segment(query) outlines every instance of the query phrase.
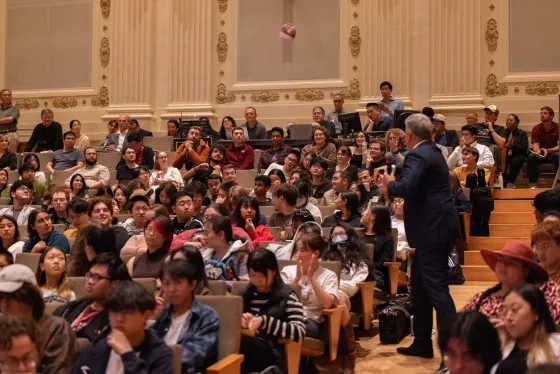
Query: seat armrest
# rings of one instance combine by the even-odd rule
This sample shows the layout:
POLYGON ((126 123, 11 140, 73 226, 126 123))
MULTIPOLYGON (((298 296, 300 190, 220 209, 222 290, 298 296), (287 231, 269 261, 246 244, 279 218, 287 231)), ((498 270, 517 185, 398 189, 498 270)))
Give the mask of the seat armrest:
POLYGON ((389 282, 389 292, 391 296, 397 295, 397 291, 399 279, 399 273, 400 263, 398 262, 384 262, 384 266, 388 268, 389 282))
POLYGON ((280 344, 284 345, 285 354, 286 360, 287 374, 298 374, 302 352, 303 338, 298 342, 287 339, 278 339, 280 344))
POLYGON ((359 289, 361 296, 362 305, 363 323, 364 330, 369 330, 371 326, 371 312, 373 311, 374 297, 374 290, 376 285, 376 281, 366 281, 362 282, 358 282, 357 285, 359 289))
POLYGON ((244 359, 244 355, 240 354, 231 354, 214 364, 208 367, 206 371, 207 374, 239 374, 241 371, 241 364, 244 359))
POLYGON ((341 324, 342 312, 345 306, 338 305, 333 308, 327 309, 323 309, 323 315, 325 315, 327 319, 328 336, 329 350, 329 357, 330 361, 336 360, 341 324))

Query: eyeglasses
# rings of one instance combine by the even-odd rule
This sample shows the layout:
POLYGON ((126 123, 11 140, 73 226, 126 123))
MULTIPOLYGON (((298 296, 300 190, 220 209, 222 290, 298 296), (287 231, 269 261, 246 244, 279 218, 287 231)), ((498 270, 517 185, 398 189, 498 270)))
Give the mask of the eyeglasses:
POLYGON ((95 283, 99 282, 99 280, 104 279, 110 280, 110 278, 109 277, 105 277, 98 274, 94 274, 90 272, 87 272, 85 275, 86 281, 91 280, 95 283))

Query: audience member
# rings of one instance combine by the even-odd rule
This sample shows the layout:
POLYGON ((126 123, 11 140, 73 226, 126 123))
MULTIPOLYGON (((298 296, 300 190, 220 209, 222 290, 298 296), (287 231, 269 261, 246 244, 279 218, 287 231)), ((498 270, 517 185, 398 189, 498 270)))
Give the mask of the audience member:
POLYGON ((78 338, 83 338, 87 339, 91 342, 99 338, 107 335, 110 331, 108 312, 103 305, 111 285, 117 281, 130 280, 126 271, 120 271, 124 266, 119 257, 114 253, 106 252, 98 255, 92 259, 88 272, 85 273, 85 297, 70 302, 58 308, 53 315, 63 318, 68 322, 78 338))
POLYGON ((110 177, 109 169, 105 166, 98 163, 97 158, 97 151, 92 147, 86 147, 83 151, 85 158, 85 165, 81 168, 76 170, 65 182, 65 187, 73 187, 70 182, 75 175, 79 174, 85 179, 85 187, 88 189, 97 189, 104 186, 108 186, 110 177))
POLYGON ((134 149, 130 146, 125 146, 122 151, 122 158, 119 162, 116 167, 116 176, 117 184, 126 184, 134 179, 133 173, 139 166, 136 162, 136 153, 134 149))
POLYGON ((0 129, 8 138, 10 152, 16 152, 19 145, 19 137, 17 133, 17 126, 20 115, 20 111, 19 106, 14 104, 12 101, 12 90, 5 88, 0 91, 0 125, 2 125, 0 129))
POLYGON ((72 228, 67 229, 63 234, 69 239, 77 239, 79 235, 81 230, 89 223, 88 208, 88 203, 81 199, 72 199, 68 204, 66 208, 67 210, 67 215, 71 224, 72 228))
POLYGON ((111 332, 105 337, 96 340, 82 351, 79 358, 73 367, 72 374, 93 373, 138 373, 142 370, 148 373, 173 374, 173 361, 171 349, 157 335, 153 330, 144 328, 156 308, 156 301, 141 284, 130 281, 121 281, 112 285, 104 301, 104 308, 108 313, 111 332))
POLYGON ((17 158, 16 154, 10 151, 9 146, 8 134, 0 134, 0 169, 3 169, 7 171, 12 170, 12 171, 17 169, 17 158))
POLYGON ((70 131, 71 130, 74 134, 76 139, 75 140, 75 145, 74 145, 78 150, 83 152, 84 150, 90 146, 90 141, 89 137, 82 133, 81 130, 81 122, 78 120, 71 120, 69 124, 70 131))
POLYGON ((12 206, 0 209, 0 216, 4 216, 8 215, 16 219, 18 225, 27 225, 29 216, 34 208, 28 205, 30 194, 33 188, 32 184, 26 180, 18 180, 13 183, 10 188, 10 193, 13 204, 12 206))
POLYGON ((162 151, 157 153, 155 165, 155 170, 151 172, 150 181, 150 185, 155 189, 159 187, 162 183, 167 181, 174 182, 180 189, 183 185, 183 179, 178 169, 174 167, 170 167, 167 153, 162 151))
POLYGON ((352 153, 349 147, 345 146, 340 146, 337 152, 337 162, 335 167, 328 170, 326 177, 328 179, 332 179, 334 172, 341 171, 345 171, 349 174, 350 178, 350 182, 357 179, 357 174, 358 168, 354 165, 350 164, 351 156, 352 158, 352 153))
POLYGON ((554 221, 544 221, 536 224, 533 228, 531 234, 531 242, 539 261, 540 265, 548 272, 550 280, 551 280, 560 285, 560 222, 556 220, 554 221))
POLYGON ((316 158, 311 162, 312 188, 312 192, 311 196, 316 199, 322 199, 324 195, 327 191, 331 189, 332 185, 330 179, 326 178, 326 172, 328 168, 328 164, 325 159, 320 158, 316 158))
MULTIPOLYGON (((404 208, 405 200, 401 198, 393 198, 392 201, 392 206, 393 214, 391 218, 391 227, 397 229, 397 258, 401 260, 406 260, 408 252, 410 248, 408 242, 405 229, 404 218, 404 208)), ((390 212, 392 207, 389 207, 390 212)))
MULTIPOLYGON (((310 152, 306 154, 307 155, 301 157, 300 165, 299 166, 304 170, 308 172, 310 172, 311 164, 313 160, 317 158, 317 156, 314 152, 310 152)), ((328 169, 328 167, 324 170, 328 169)))
POLYGON ((485 122, 473 125, 477 128, 477 142, 488 147, 492 154, 495 162, 496 172, 496 178, 501 171, 501 152, 497 142, 498 139, 505 138, 506 131, 504 127, 495 123, 498 120, 499 110, 496 105, 489 105, 484 109, 485 115, 485 122))
POLYGON ((84 157, 81 151, 74 147, 76 136, 72 131, 64 132, 63 139, 63 148, 57 150, 53 153, 51 161, 44 168, 51 173, 58 171, 69 171, 73 172, 84 167, 84 157))
POLYGON ((46 151, 52 153, 55 151, 63 148, 62 127, 60 123, 53 121, 54 115, 52 109, 46 108, 41 111, 41 120, 42 122, 36 125, 25 147, 24 152, 30 152, 34 150, 37 152, 42 152, 46 151))
MULTIPOLYGON (((233 128, 237 127, 236 122, 231 116, 226 116, 222 119, 222 123, 220 129, 220 137, 225 140, 232 140, 232 132, 233 128)), ((248 133, 246 128, 243 128, 244 133, 244 137, 245 139, 249 139, 248 133)))
POLYGON ((385 153, 386 151, 386 144, 384 140, 378 139, 374 139, 370 144, 369 149, 369 153, 366 162, 363 164, 364 168, 368 170, 370 175, 372 175, 374 170, 378 168, 386 165, 385 153))
POLYGON ((322 106, 317 106, 313 108, 312 112, 313 124, 313 128, 322 126, 327 129, 328 135, 332 138, 336 137, 336 133, 335 124, 331 121, 326 119, 325 110, 322 106))
POLYGON ((119 115, 117 120, 118 126, 118 130, 109 136, 109 141, 106 148, 108 150, 120 152, 128 145, 127 137, 129 129, 129 125, 130 117, 126 115, 119 115))
POLYGON ((372 102, 366 104, 366 113, 368 118, 368 122, 363 130, 365 133, 372 132, 376 132, 387 131, 388 129, 385 123, 381 117, 381 109, 380 104, 372 102))
POLYGON ((5 251, 9 252, 13 256, 15 256, 23 251, 24 241, 20 241, 20 235, 17 220, 11 215, 6 214, 4 215, 0 215, 0 251, 5 251))
POLYGON ((437 134, 437 130, 435 126, 433 126, 432 129, 432 142, 434 142, 435 146, 441 151, 442 155, 446 162, 447 162, 449 156, 449 152, 447 148, 447 147, 435 142, 436 134, 437 134))
POLYGON ((324 219, 321 225, 323 227, 333 227, 343 223, 353 227, 359 227, 361 216, 358 210, 359 206, 359 200, 358 195, 354 192, 345 190, 337 195, 335 202, 335 206, 337 210, 334 214, 324 219))
POLYGON ((43 299, 45 303, 66 303, 75 300, 76 296, 72 289, 66 274, 66 255, 61 249, 52 246, 45 249, 41 254, 39 260, 39 264, 36 273, 37 284, 42 294, 43 299))
MULTIPOLYGON (((198 248, 189 244, 185 244, 185 245, 178 247, 171 251, 166 261, 167 262, 174 260, 184 260, 194 267, 196 275, 197 283, 194 292, 195 296, 213 295, 213 292, 208 288, 210 287, 206 276, 204 261, 198 248)), ((184 268, 184 265, 174 268, 184 268)))
POLYGON ((322 235, 322 228, 314 219, 310 212, 304 209, 299 209, 295 211, 292 221, 292 227, 288 229, 291 232, 287 235, 287 239, 291 239, 291 241, 284 245, 280 244, 270 243, 266 248, 274 253, 278 260, 294 260, 296 255, 295 244, 299 235, 301 234, 315 232, 322 235))
POLYGON ((88 190, 87 185, 85 180, 81 174, 75 174, 70 178, 69 195, 71 200, 82 200, 86 201, 90 197, 86 194, 88 190))
POLYGON ((335 202, 337 195, 344 191, 348 191, 351 182, 349 173, 345 171, 336 171, 333 175, 331 180, 332 188, 325 192, 320 202, 320 205, 325 206, 336 206, 335 202))
POLYGON ((303 178, 292 184, 298 192, 298 198, 296 202, 296 209, 303 209, 309 211, 315 219, 319 222, 321 222, 323 218, 320 210, 317 206, 317 201, 311 196, 311 183, 309 179, 303 178))
POLYGON ((338 93, 333 96, 333 104, 334 108, 326 114, 326 118, 328 121, 333 123, 335 131, 334 136, 336 137, 342 135, 342 125, 338 117, 339 115, 347 113, 346 112, 343 107, 344 105, 344 95, 338 93))
POLYGON ((217 143, 212 145, 209 154, 208 159, 198 164, 186 172, 183 176, 184 183, 186 183, 192 178, 193 181, 199 181, 205 184, 209 182, 211 175, 221 175, 222 169, 222 162, 225 160, 226 150, 223 145, 217 143))
POLYGON ((174 168, 180 169, 184 166, 188 170, 199 164, 207 162, 210 154, 210 148, 202 138, 202 129, 196 125, 189 128, 187 138, 178 148, 172 164, 174 168))
POLYGON ((177 235, 186 230, 197 228, 202 228, 202 223, 198 220, 194 218, 193 198, 193 194, 190 194, 184 191, 179 191, 175 197, 173 201, 173 208, 176 214, 176 218, 173 218, 172 224, 173 230, 177 235))
POLYGON ((312 152, 316 154, 317 157, 321 157, 327 160, 329 167, 334 167, 336 162, 337 153, 335 144, 329 142, 329 138, 327 129, 321 126, 322 127, 317 127, 312 130, 312 137, 313 143, 307 145, 302 149, 301 153, 301 157, 305 157, 308 153, 312 152))
MULTIPOLYGON (((135 152, 135 159, 134 161, 136 165, 143 166, 150 170, 154 168, 154 151, 148 146, 143 145, 143 138, 140 133, 134 131, 127 134, 127 147, 132 148, 135 152)), ((126 163, 128 165, 129 161, 123 158, 117 165, 117 171, 119 166, 126 163)))
MULTIPOLYGON (((229 165, 233 165, 236 169, 243 170, 249 170, 254 169, 254 152, 253 148, 248 145, 244 143, 244 133, 242 128, 235 127, 232 131, 233 144, 226 149, 226 157, 224 163, 229 165)), ((226 179, 224 175, 223 174, 223 178, 226 179)))
POLYGON ((167 122, 167 130, 168 128, 167 136, 174 137, 176 137, 177 133, 177 131, 180 125, 178 120, 172 119, 167 122))
POLYGON ((268 221, 268 226, 273 227, 280 227, 282 232, 284 231, 292 226, 292 220, 296 207, 298 195, 298 190, 294 187, 284 183, 279 186, 274 195, 274 208, 275 212, 273 213, 268 221))
POLYGON ((169 212, 174 213, 173 205, 173 201, 178 193, 178 190, 174 183, 170 182, 164 182, 156 189, 155 194, 155 203, 163 205, 169 212))
POLYGON ((288 154, 292 149, 292 147, 284 144, 283 140, 284 136, 284 130, 279 127, 273 127, 271 130, 271 137, 272 147, 269 149, 263 150, 260 157, 257 169, 260 170, 268 170, 269 166, 273 164, 283 165, 285 159, 288 154))
POLYGON ((220 325, 220 320, 217 312, 210 307, 201 303, 195 298, 196 290, 203 280, 204 272, 199 270, 196 265, 182 259, 174 259, 164 265, 161 275, 162 285, 161 293, 164 294, 169 304, 165 305, 163 298, 157 296, 158 307, 163 309, 152 327, 159 338, 169 345, 178 344, 183 347, 182 362, 182 372, 204 372, 207 367, 215 363, 218 358, 218 341, 220 325))
POLYGON ((373 245, 373 272, 375 275, 376 287, 386 292, 389 292, 389 278, 388 269, 384 264, 393 260, 394 246, 391 229, 392 229, 390 212, 388 208, 381 204, 372 203, 368 206, 362 214, 360 222, 365 229, 363 237, 364 243, 373 245))
MULTIPOLYGON (((265 126, 261 123, 257 121, 257 110, 253 107, 247 107, 244 111, 246 122, 240 126, 246 130, 248 135, 248 139, 267 139, 267 131, 265 126)), ((235 135, 232 131, 233 138, 235 139, 235 135)))
POLYGON ((436 128, 436 133, 434 141, 435 143, 445 147, 450 147, 454 148, 459 146, 459 138, 455 130, 448 130, 445 128, 446 124, 446 120, 444 116, 440 114, 435 114, 432 119, 432 123, 435 130, 436 128))
POLYGON ((38 348, 40 344, 39 340, 40 334, 33 320, 22 316, 11 316, 8 315, 0 317, 0 329, 3 333, 0 339, 0 367, 7 373, 20 373, 37 374, 36 370, 39 365, 39 353, 38 348))
POLYGON ((114 233, 114 240, 116 248, 116 252, 119 252, 125 244, 129 237, 128 233, 126 229, 113 223, 113 206, 111 200, 104 197, 96 197, 88 201, 88 215, 91 222, 96 224, 103 228, 110 228, 114 233))
MULTIPOLYGON (((68 324, 64 319, 46 314, 44 302, 33 271, 23 264, 12 264, 0 270, 0 310, 4 316, 17 316, 32 319, 38 328, 37 350, 39 355, 36 365, 36 372, 48 374, 66 373, 70 368, 78 348, 76 339, 68 324)), ((1 336, 5 336, 5 329, 1 336)))
POLYGON ((69 229, 71 223, 69 217, 67 213, 67 208, 70 198, 68 191, 64 187, 60 186, 56 186, 51 190, 52 202, 52 207, 48 211, 52 224, 60 224, 64 225, 65 231, 69 229))
POLYGON ((117 146, 113 145, 111 147, 111 142, 110 140, 112 135, 116 133, 119 126, 118 125, 117 120, 112 120, 108 122, 107 126, 108 130, 108 134, 105 137, 100 140, 97 147, 97 151, 109 151, 107 150, 115 151, 117 146), (112 149, 109 149, 110 146, 112 149))
POLYGON ((478 122, 478 114, 475 112, 470 112, 466 114, 466 123, 469 125, 476 125, 478 122))
POLYGON ((397 165, 402 165, 405 157, 408 153, 405 137, 405 132, 401 129, 395 128, 388 130, 385 136, 385 142, 388 148, 392 155, 392 164, 397 165))
POLYGON ((122 185, 116 185, 113 192, 114 198, 118 203, 120 210, 124 211, 126 210, 126 206, 130 197, 131 194, 129 189, 125 186, 121 184, 122 185))
POLYGON ((483 169, 484 171, 486 183, 490 184, 492 182, 490 181, 491 171, 487 168, 482 168, 478 166, 479 159, 480 155, 478 149, 473 147, 468 146, 463 148, 462 153, 462 166, 459 166, 453 169, 453 173, 458 177, 461 187, 465 187, 468 174, 477 174, 478 169, 483 169))
POLYGON ((255 178, 254 188, 250 196, 254 198, 259 206, 272 206, 273 204, 272 199, 267 196, 271 185, 271 181, 269 177, 265 175, 257 175, 255 178))
POLYGON ((301 158, 301 154, 299 150, 295 149, 288 150, 288 152, 284 160, 284 164, 282 165, 278 163, 271 163, 263 174, 268 176, 272 170, 281 170, 287 179, 290 178, 293 171, 299 163, 301 158))
POLYGON ((560 211, 560 191, 551 189, 539 193, 535 196, 531 205, 535 208, 534 213, 537 222, 541 222, 543 219, 545 214, 550 211, 560 211))
POLYGON ((27 227, 29 238, 25 243, 21 252, 28 253, 41 253, 48 247, 54 246, 62 250, 66 254, 70 254, 70 245, 67 238, 62 234, 54 229, 48 212, 44 209, 38 208, 30 212, 27 227))
POLYGON ((462 152, 465 147, 469 146, 477 149, 479 153, 479 158, 477 165, 484 167, 494 167, 494 159, 492 153, 488 147, 477 142, 477 136, 478 132, 477 128, 471 125, 466 125, 462 127, 462 133, 459 146, 457 146, 449 157, 447 162, 450 169, 454 169, 455 167, 462 166, 462 152))
POLYGON ((349 186, 349 191, 355 192, 358 197, 358 211, 361 215, 362 214, 369 204, 370 200, 368 197, 368 193, 365 188, 364 184, 360 181, 359 180, 351 183, 350 188, 349 186))
POLYGON ((382 99, 378 104, 380 105, 382 118, 386 124, 386 128, 389 129, 393 128, 394 120, 395 122, 394 115, 396 110, 404 110, 404 105, 402 101, 392 97, 392 93, 393 87, 391 83, 387 81, 385 81, 380 84, 380 91, 382 99))
POLYGON ((128 205, 128 213, 132 216, 120 225, 125 228, 129 235, 130 236, 137 235, 141 234, 144 230, 144 225, 146 221, 145 215, 150 206, 150 201, 148 197, 144 195, 136 193, 139 191, 137 191, 131 195, 128 205))
POLYGON ((138 120, 134 119, 130 119, 128 125, 129 131, 131 132, 135 132, 139 133, 142 139, 145 137, 153 137, 153 133, 140 127, 138 120))
POLYGON ((269 190, 268 195, 272 197, 277 190, 280 185, 287 182, 286 176, 285 175, 283 171, 279 169, 272 169, 267 175, 271 181, 271 187, 269 190))
POLYGON ((234 222, 234 227, 238 227, 244 229, 248 234, 252 241, 255 248, 259 247, 260 241, 274 241, 274 237, 268 228, 268 227, 260 223, 260 211, 259 206, 255 199, 247 196, 240 199, 237 203, 232 215, 232 219, 234 222))
POLYGON ((457 209, 458 213, 463 212, 472 212, 472 206, 469 200, 464 193, 458 177, 454 172, 450 171, 450 176, 449 174, 450 182, 450 186, 452 195, 454 202, 454 204, 457 209))
POLYGON ((0 169, 0 197, 10 199, 10 186, 12 186, 8 184, 8 173, 9 172, 4 169, 0 169))
POLYGON ((538 167, 542 164, 552 164, 556 170, 559 164, 559 155, 558 151, 559 147, 558 143, 559 129, 558 123, 553 121, 554 117, 554 112, 552 108, 545 106, 541 108, 541 122, 533 127, 531 134, 531 142, 533 149, 529 154, 527 161, 527 173, 530 187, 535 189, 538 183, 539 172, 538 167))
MULTIPOLYGON (((364 154, 367 157, 369 142, 369 137, 365 131, 361 131, 356 134, 354 141, 354 150, 350 159, 349 163, 357 168, 362 168, 364 158, 364 154)), ((338 156, 337 159, 338 162, 338 156)))
POLYGON ((22 164, 26 164, 27 163, 33 165, 35 169, 35 179, 40 182, 45 183, 47 182, 46 179, 45 175, 43 171, 40 171, 41 167, 39 158, 38 157, 35 153, 29 153, 24 156, 22 160, 22 164))

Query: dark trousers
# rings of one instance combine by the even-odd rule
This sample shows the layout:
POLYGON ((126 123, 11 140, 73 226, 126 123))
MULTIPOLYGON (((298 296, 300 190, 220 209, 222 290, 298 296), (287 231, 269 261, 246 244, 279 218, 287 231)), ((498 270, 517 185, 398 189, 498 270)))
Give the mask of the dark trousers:
POLYGON ((527 174, 529 183, 537 183, 538 181, 539 173, 538 166, 542 164, 553 164, 557 170, 559 163, 559 151, 554 152, 550 153, 544 158, 538 157, 534 154, 530 153, 527 160, 527 174))
POLYGON ((515 184, 515 180, 516 180, 524 164, 526 159, 525 155, 514 155, 506 159, 506 166, 507 172, 504 173, 504 185, 507 185, 508 183, 515 184))
POLYGON ((242 373, 260 372, 273 365, 280 365, 282 369, 285 365, 285 360, 280 352, 267 341, 259 337, 249 337, 245 335, 241 335, 241 341, 240 352, 244 355, 244 359, 242 363, 242 373))
MULTIPOLYGON (((499 146, 493 144, 489 146, 488 147, 491 152, 492 152, 495 163, 495 173, 496 177, 498 176, 501 171, 502 173, 501 166, 501 151, 499 146)), ((489 181, 490 185, 494 184, 494 181, 489 181)))
POLYGON ((450 314, 456 313, 455 305, 450 295, 448 284, 448 255, 452 248, 452 245, 430 245, 423 247, 418 247, 413 258, 412 269, 411 290, 413 301, 413 312, 414 318, 413 327, 415 338, 415 343, 419 343, 423 345, 428 344, 431 348, 431 336, 433 325, 433 320, 432 309, 435 308, 438 325, 442 322, 443 318, 450 314))

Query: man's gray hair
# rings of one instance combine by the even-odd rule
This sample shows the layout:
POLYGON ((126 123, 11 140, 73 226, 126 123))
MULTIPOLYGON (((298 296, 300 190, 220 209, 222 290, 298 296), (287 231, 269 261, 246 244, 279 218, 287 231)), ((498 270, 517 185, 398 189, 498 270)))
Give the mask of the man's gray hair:
POLYGON ((405 121, 406 129, 412 133, 412 135, 422 140, 432 140, 432 130, 433 126, 431 120, 426 115, 417 113, 409 116, 405 121))

